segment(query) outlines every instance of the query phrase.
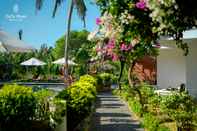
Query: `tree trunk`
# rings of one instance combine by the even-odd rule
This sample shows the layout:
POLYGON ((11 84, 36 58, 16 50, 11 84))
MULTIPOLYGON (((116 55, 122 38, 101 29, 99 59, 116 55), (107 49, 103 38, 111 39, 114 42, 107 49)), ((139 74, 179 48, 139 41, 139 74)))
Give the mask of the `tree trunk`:
POLYGON ((120 61, 121 67, 121 68, 118 80, 118 86, 119 90, 121 90, 121 86, 120 82, 123 72, 125 64, 125 61, 120 61))
MULTIPOLYGON (((134 67, 136 63, 136 59, 135 61, 134 59, 130 65, 128 72, 128 79, 130 87, 132 87, 137 94, 139 98, 139 101, 142 106, 143 111, 144 109, 144 104, 142 96, 140 91, 138 87, 137 87, 135 82, 132 78, 132 74, 134 67)), ((141 116, 143 115, 141 114, 140 114, 141 116)))
POLYGON ((135 86, 135 84, 131 76, 132 76, 133 69, 136 63, 136 62, 137 61, 133 60, 129 68, 128 73, 128 78, 129 84, 131 87, 135 86))
POLYGON ((74 5, 73 0, 69 1, 71 2, 69 8, 68 14, 67 25, 67 31, 65 37, 65 52, 64 56, 65 60, 64 73, 64 81, 66 86, 69 86, 70 82, 69 78, 68 65, 68 46, 70 39, 70 32, 71 22, 73 9, 74 5))

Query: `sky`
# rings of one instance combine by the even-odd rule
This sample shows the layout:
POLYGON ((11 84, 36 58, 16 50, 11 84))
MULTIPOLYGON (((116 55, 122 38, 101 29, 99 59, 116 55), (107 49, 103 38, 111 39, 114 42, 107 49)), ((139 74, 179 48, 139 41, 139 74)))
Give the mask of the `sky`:
MULTIPOLYGON (((36 48, 39 48, 41 44, 45 43, 49 46, 54 46, 56 40, 65 34, 66 30, 66 24, 67 12, 69 4, 69 0, 65 0, 61 7, 58 10, 55 18, 52 18, 52 13, 54 4, 54 0, 44 0, 44 2, 42 10, 36 13, 35 6, 35 0, 0 0, 0 28, 8 33, 13 36, 18 37, 18 32, 21 28, 23 31, 23 41, 36 48)), ((90 2, 90 0, 84 0, 86 1, 87 10, 86 23, 86 27, 84 28, 83 26, 83 22, 78 18, 76 10, 74 10, 72 21, 71 29, 74 30, 80 30, 84 29, 89 30, 87 31, 92 31, 96 28, 95 19, 100 16, 100 13, 98 7, 90 2)))

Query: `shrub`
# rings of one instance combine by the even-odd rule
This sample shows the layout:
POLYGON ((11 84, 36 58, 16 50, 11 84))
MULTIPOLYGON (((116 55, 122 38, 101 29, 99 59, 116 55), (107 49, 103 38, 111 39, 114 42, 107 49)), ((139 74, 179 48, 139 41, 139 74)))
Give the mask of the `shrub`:
POLYGON ((83 75, 85 76, 81 76, 79 80, 79 81, 84 82, 82 81, 87 82, 93 84, 95 86, 97 86, 97 81, 93 76, 87 75, 83 75))
POLYGON ((116 83, 117 79, 117 77, 112 74, 108 73, 103 73, 99 74, 96 76, 98 85, 97 89, 98 91, 109 90, 110 85, 114 83, 116 83))
POLYGON ((138 116, 142 116, 144 112, 143 111, 142 104, 141 106, 140 102, 135 99, 131 99, 127 102, 129 102, 129 106, 132 110, 132 111, 138 115, 138 116))
POLYGON ((96 99, 96 92, 95 81, 94 77, 93 77, 86 75, 84 76, 82 76, 78 82, 76 82, 69 87, 58 94, 57 97, 63 99, 67 101, 67 118, 69 119, 68 124, 68 130, 73 130, 82 120, 88 116, 91 111, 91 108, 93 104, 96 99))
POLYGON ((107 73, 102 73, 98 75, 100 76, 99 77, 101 78, 102 82, 103 85, 106 86, 110 85, 111 83, 111 74, 107 73))
POLYGON ((139 90, 141 94, 142 98, 141 97, 142 104, 148 104, 149 103, 149 99, 154 96, 154 88, 151 86, 144 84, 142 84, 139 88, 139 90))
POLYGON ((168 131, 170 130, 166 127, 160 125, 160 122, 158 118, 150 113, 146 113, 143 117, 143 126, 149 131, 168 131))
MULTIPOLYGON (((60 100, 56 100, 55 102, 50 99, 53 95, 53 92, 52 92, 48 90, 43 90, 43 89, 36 92, 33 92, 32 88, 23 86, 13 85, 5 85, 0 91, 0 130, 5 131, 13 130, 18 131, 24 130, 23 131, 39 130, 48 131, 52 129, 51 122, 52 119, 56 124, 56 120, 60 120, 60 112, 58 107, 60 107, 60 102, 57 102, 60 100), (51 105, 54 105, 55 109, 54 112, 50 110, 51 105)), ((62 105, 61 108, 61 114, 65 113, 65 107, 64 109, 62 105)))
POLYGON ((37 101, 36 107, 36 111, 35 118, 36 120, 40 120, 49 121, 50 119, 51 112, 50 111, 50 99, 53 95, 53 92, 46 89, 42 89, 34 93, 34 95, 37 101))
POLYGON ((10 127, 14 128, 16 126, 22 127, 27 126, 34 117, 36 112, 37 101, 33 94, 33 92, 31 88, 21 86, 13 85, 7 85, 3 87, 0 92, 0 120, 1 128, 6 128, 10 127))
POLYGON ((176 93, 172 95, 167 96, 163 96, 161 102, 161 106, 160 106, 162 111, 166 114, 168 114, 171 119, 175 120, 177 124, 177 128, 179 129, 186 130, 191 130, 193 128, 195 120, 196 114, 196 107, 193 98, 187 94, 183 92, 184 93, 176 93))

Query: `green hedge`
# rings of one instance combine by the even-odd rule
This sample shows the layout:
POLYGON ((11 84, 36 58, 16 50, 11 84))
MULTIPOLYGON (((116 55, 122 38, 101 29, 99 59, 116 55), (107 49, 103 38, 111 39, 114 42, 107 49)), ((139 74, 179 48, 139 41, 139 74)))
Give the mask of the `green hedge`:
POLYGON ((68 130, 71 131, 83 120, 90 114, 92 107, 92 106, 96 99, 96 79, 93 77, 89 75, 85 75, 80 78, 80 80, 72 84, 71 86, 59 93, 57 97, 63 99, 65 99, 67 102, 67 112, 68 126, 68 130))
POLYGON ((49 98, 53 97, 54 94, 48 90, 40 90, 36 92, 33 92, 32 88, 23 86, 13 85, 5 85, 0 91, 0 130, 3 131, 7 131, 12 130, 19 131, 24 130, 22 131, 41 130, 52 130, 59 121, 55 121, 60 119, 60 112, 62 115, 62 111, 66 112, 65 111, 65 106, 60 106, 61 101, 55 103, 51 100, 49 98), (55 108, 56 109, 52 111, 51 112, 50 107, 51 103, 55 108), (58 105, 60 108, 57 108, 58 105), (59 118, 56 117, 59 116, 59 118), (53 122, 50 121, 53 120, 53 122))

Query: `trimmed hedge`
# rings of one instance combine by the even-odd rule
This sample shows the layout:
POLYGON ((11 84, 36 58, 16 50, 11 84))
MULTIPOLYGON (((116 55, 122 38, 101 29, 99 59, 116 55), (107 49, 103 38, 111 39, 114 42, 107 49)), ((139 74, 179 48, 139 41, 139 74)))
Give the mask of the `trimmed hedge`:
POLYGON ((68 126, 68 130, 71 131, 75 129, 79 123, 83 120, 89 115, 92 110, 92 106, 96 99, 96 79, 93 77, 89 75, 85 75, 85 76, 80 77, 79 81, 78 81, 74 83, 69 87, 58 94, 57 97, 63 99, 67 101, 67 112, 68 126))
POLYGON ((36 92, 33 92, 32 88, 23 86, 13 85, 5 85, 0 91, 0 130, 3 131, 13 131, 11 130, 18 131, 31 131, 35 130, 40 131, 49 131, 54 129, 55 125, 59 123, 62 116, 65 115, 65 104, 62 105, 62 101, 57 100, 52 100, 48 98, 52 98, 54 94, 51 91, 47 90, 40 90, 36 92), (50 110, 51 105, 55 106, 54 107, 54 111, 50 110))

